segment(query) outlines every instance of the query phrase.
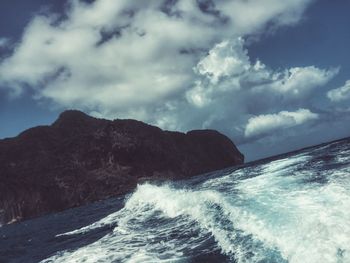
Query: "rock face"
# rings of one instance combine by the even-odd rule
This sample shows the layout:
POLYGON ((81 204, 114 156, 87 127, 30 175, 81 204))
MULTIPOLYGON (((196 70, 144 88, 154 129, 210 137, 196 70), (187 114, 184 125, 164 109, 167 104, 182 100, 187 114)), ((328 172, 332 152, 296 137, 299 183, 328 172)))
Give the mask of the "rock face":
POLYGON ((25 131, 15 138, 0 140, 0 223, 7 223, 73 207, 125 193, 133 189, 141 178, 158 178, 179 179, 244 163, 244 157, 237 149, 231 140, 214 130, 197 130, 184 133, 164 131, 156 127, 134 120, 117 120, 111 121, 93 118, 79 111, 66 111, 50 126, 40 126, 25 131))

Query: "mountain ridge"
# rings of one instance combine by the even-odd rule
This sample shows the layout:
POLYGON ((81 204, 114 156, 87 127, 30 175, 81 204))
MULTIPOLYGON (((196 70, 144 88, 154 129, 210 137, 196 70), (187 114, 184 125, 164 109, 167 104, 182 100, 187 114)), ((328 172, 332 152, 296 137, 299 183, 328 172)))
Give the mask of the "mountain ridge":
POLYGON ((185 133, 178 132, 164 131, 157 127, 134 120, 113 120, 97 119, 77 110, 70 110, 62 113, 52 125, 34 127, 20 133, 17 137, 0 140, 0 222, 5 223, 25 219, 82 205, 129 192, 144 178, 180 179, 244 163, 244 157, 229 138, 214 130, 196 130, 185 133))

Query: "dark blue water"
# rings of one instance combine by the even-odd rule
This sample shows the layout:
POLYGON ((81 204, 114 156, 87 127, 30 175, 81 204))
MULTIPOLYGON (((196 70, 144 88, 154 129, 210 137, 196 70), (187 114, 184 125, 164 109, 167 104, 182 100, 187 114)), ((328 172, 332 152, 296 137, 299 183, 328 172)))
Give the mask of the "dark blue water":
POLYGON ((197 262, 326 262, 335 263, 350 262, 350 140, 348 139, 249 164, 238 169, 228 169, 182 181, 170 183, 147 183, 138 186, 134 192, 122 197, 109 200, 24 222, 0 227, 0 262, 197 262))

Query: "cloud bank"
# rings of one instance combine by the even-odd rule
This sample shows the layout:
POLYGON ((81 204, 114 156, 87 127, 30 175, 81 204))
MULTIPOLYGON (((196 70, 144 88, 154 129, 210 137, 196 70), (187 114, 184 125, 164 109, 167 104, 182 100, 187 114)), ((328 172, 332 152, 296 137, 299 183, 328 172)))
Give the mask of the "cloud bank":
POLYGON ((37 101, 50 101, 55 107, 80 109, 99 117, 112 118, 136 118, 165 128, 185 131, 196 128, 214 128, 226 133, 239 144, 251 143, 264 137, 272 136, 274 132, 287 127, 292 127, 320 119, 317 112, 313 113, 308 108, 317 89, 327 84, 338 72, 337 68, 320 69, 314 65, 273 70, 259 60, 251 62, 244 38, 253 35, 260 35, 279 27, 293 25, 299 22, 305 9, 311 4, 312 0, 218 0, 173 0, 159 1, 101 0, 88 3, 77 0, 70 0, 64 14, 37 14, 27 26, 21 39, 10 54, 0 61, 0 86, 14 96, 19 96, 29 90, 37 101))

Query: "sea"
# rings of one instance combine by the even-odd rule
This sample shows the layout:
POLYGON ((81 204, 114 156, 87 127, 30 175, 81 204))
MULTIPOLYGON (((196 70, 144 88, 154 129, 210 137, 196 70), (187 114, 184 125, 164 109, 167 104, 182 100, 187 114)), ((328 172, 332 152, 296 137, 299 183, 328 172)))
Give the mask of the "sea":
POLYGON ((342 140, 250 163, 243 166, 230 168, 174 182, 146 182, 137 186, 135 190, 126 195, 30 220, 0 227, 0 262, 21 263, 42 262, 68 263, 151 262, 190 262, 285 263, 350 263, 350 139, 342 140))

